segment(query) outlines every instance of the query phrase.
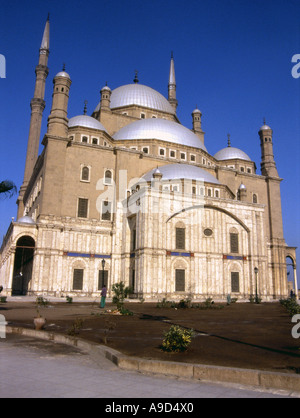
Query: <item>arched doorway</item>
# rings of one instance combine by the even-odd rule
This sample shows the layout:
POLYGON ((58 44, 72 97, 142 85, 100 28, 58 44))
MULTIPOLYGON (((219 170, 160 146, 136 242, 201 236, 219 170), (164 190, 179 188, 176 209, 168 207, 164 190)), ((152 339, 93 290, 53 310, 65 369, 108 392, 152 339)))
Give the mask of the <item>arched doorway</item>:
POLYGON ((294 260, 291 256, 287 256, 286 259, 287 272, 288 290, 288 296, 292 296, 292 292, 296 295, 298 294, 296 272, 296 266, 294 260))
POLYGON ((12 290, 12 295, 27 295, 29 284, 31 280, 35 245, 34 239, 28 236, 23 236, 17 241, 16 248, 15 256, 13 277, 12 290))

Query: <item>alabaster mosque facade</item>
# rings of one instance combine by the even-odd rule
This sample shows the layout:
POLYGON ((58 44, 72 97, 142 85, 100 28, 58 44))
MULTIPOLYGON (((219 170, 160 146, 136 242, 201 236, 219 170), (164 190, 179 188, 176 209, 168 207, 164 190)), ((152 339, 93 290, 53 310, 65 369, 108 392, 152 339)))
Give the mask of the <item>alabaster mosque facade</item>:
POLYGON ((174 60, 172 55, 169 75, 168 98, 151 88, 139 83, 137 73, 133 83, 111 90, 107 84, 101 90, 99 103, 90 117, 85 113, 73 116, 68 114, 68 103, 71 90, 71 77, 64 69, 56 75, 53 81, 52 107, 48 119, 47 131, 42 138, 43 151, 38 156, 39 151, 49 51, 49 18, 46 23, 37 65, 34 96, 31 102, 31 116, 24 179, 19 193, 17 218, 11 222, 2 244, 0 256, 0 282, 6 295, 33 295, 98 297, 105 282, 110 296, 112 284, 122 281, 133 289, 131 297, 146 300, 179 299, 203 300, 210 297, 216 300, 224 300, 229 295, 245 301, 257 293, 265 302, 287 296, 289 292, 287 277, 287 256, 294 266, 295 290, 297 286, 295 248, 287 246, 283 234, 280 189, 281 179, 277 171, 273 153, 273 130, 265 124, 259 129, 256 145, 261 147, 261 173, 257 174, 256 163, 241 149, 233 147, 228 136, 228 146, 212 156, 206 147, 199 108, 192 112, 192 129, 182 126, 176 114, 177 105, 174 60))

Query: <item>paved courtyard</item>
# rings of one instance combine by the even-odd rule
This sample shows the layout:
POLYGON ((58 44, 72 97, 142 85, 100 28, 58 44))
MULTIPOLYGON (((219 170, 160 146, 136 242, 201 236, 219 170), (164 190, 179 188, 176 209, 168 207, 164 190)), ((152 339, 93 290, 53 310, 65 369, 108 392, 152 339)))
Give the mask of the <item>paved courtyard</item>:
POLYGON ((121 371, 105 357, 96 363, 86 354, 75 348, 47 341, 12 334, 8 334, 6 339, 0 339, 0 398, 97 398, 108 399, 101 404, 101 408, 119 398, 143 399, 148 398, 181 400, 180 398, 195 400, 194 408, 197 408, 197 398, 289 398, 297 396, 291 392, 279 390, 265 390, 237 385, 225 384, 215 384, 203 382, 192 382, 187 380, 175 378, 159 377, 132 372, 121 371))

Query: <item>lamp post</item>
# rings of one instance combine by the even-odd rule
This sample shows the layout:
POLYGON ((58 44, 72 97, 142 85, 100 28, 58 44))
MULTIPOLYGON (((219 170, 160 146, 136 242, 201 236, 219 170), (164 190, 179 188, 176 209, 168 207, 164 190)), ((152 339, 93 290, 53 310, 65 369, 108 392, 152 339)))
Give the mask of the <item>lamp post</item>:
POLYGON ((105 259, 102 259, 102 288, 104 285, 104 273, 105 263, 105 259))
POLYGON ((257 279, 258 271, 259 271, 257 267, 255 267, 254 270, 255 275, 256 289, 256 293, 255 302, 258 303, 258 291, 257 286, 258 288, 257 283, 257 279))

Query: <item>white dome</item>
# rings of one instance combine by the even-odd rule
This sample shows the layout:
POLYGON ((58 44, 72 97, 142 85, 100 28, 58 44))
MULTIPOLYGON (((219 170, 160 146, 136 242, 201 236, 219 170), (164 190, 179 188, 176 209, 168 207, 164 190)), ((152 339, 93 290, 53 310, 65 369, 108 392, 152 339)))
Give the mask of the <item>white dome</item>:
MULTIPOLYGON (((122 86, 117 88, 112 91, 111 98, 110 108, 113 109, 126 106, 132 105, 136 105, 157 110, 175 115, 175 111, 171 105, 165 97, 155 90, 147 86, 136 83, 122 86)), ((95 111, 99 111, 100 107, 100 102, 95 110, 95 111)))
MULTIPOLYGON (((159 167, 159 171, 162 175, 162 180, 168 180, 183 179, 203 181, 209 183, 220 184, 219 180, 215 178, 215 177, 205 170, 196 166, 185 164, 175 163, 177 164, 170 164, 159 167)), ((157 168, 147 173, 142 178, 147 181, 152 181, 154 172, 156 172, 157 168)))
POLYGON ((267 125, 263 125, 260 129, 260 131, 265 130, 271 130, 271 128, 267 125))
POLYGON ((197 135, 179 123, 163 119, 153 118, 149 118, 136 121, 120 129, 113 137, 116 140, 134 140, 141 139, 143 140, 156 139, 197 148, 205 150, 207 152, 206 148, 197 135))
POLYGON ((70 79, 70 75, 66 72, 64 71, 62 71, 58 73, 55 77, 65 77, 70 79))
POLYGON ((34 224, 35 224, 34 220, 29 216, 27 215, 25 216, 24 216, 18 219, 17 222, 18 223, 34 224))
POLYGON ((251 161, 250 157, 244 152, 241 150, 237 148, 233 147, 227 147, 217 152, 214 156, 215 159, 221 161, 223 160, 238 159, 244 160, 251 161))
POLYGON ((77 126, 90 128, 99 130, 107 132, 104 126, 99 121, 92 117, 85 115, 80 115, 78 116, 72 117, 69 121, 68 126, 69 128, 77 126))

